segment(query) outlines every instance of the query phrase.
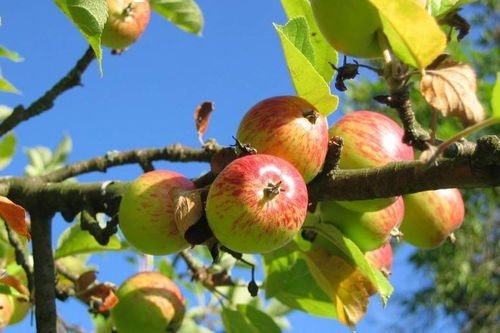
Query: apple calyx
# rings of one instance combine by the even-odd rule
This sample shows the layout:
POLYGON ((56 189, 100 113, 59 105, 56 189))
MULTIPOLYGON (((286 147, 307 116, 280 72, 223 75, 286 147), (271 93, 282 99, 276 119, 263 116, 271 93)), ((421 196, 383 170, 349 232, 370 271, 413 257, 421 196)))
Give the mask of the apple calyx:
POLYGON ((277 196, 279 193, 284 191, 285 190, 281 188, 282 182, 282 181, 277 182, 279 183, 274 184, 269 182, 263 191, 264 193, 265 199, 266 197, 269 201, 270 200, 277 196))
POLYGON ((319 112, 313 109, 307 109, 309 110, 304 110, 302 113, 304 117, 305 118, 312 124, 314 125, 320 116, 319 112))

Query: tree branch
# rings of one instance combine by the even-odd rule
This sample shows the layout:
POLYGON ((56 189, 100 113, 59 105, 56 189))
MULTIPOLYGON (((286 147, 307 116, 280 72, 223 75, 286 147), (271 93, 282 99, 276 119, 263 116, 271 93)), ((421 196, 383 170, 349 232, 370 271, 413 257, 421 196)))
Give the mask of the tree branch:
POLYGON ((64 92, 78 85, 81 85, 81 76, 95 57, 94 52, 90 46, 78 61, 73 69, 72 69, 49 90, 41 97, 34 102, 26 109, 21 105, 16 106, 13 111, 0 125, 0 136, 2 136, 20 123, 40 114, 48 110, 53 107, 55 99, 64 92))
POLYGON ((57 182, 79 175, 96 171, 102 172, 106 172, 108 168, 115 166, 129 164, 137 163, 141 165, 147 165, 154 161, 163 160, 174 162, 209 162, 214 153, 218 151, 218 148, 202 149, 198 149, 185 146, 181 144, 174 144, 161 148, 139 149, 122 152, 113 151, 108 153, 103 156, 71 164, 46 175, 41 179, 48 182, 57 182))
POLYGON ((51 226, 52 214, 44 214, 37 211, 30 211, 32 225, 34 269, 35 285, 35 311, 37 332, 42 333, 56 333, 57 317, 55 298, 55 271, 54 260, 52 250, 52 230, 51 226))
POLYGON ((12 231, 8 224, 4 221, 5 226, 9 242, 14 249, 15 253, 16 263, 21 266, 26 274, 27 280, 28 289, 30 293, 30 298, 34 297, 33 296, 34 279, 33 272, 33 268, 30 263, 29 259, 25 253, 23 244, 22 243, 17 236, 17 234, 12 231))
MULTIPOLYGON (((419 161, 403 161, 389 164, 384 167, 349 170, 342 169, 326 170, 315 178, 308 186, 310 200, 314 202, 320 200, 358 200, 392 196, 421 191, 445 188, 464 188, 500 186, 500 139, 496 136, 488 136, 479 140, 474 149, 454 149, 445 152, 445 158, 439 158, 433 166, 419 161)), ((83 210, 91 208, 95 212, 103 212, 112 217, 117 213, 119 203, 128 183, 115 181, 111 182, 83 183, 64 182, 60 183, 47 183, 37 178, 13 178, 0 179, 0 194, 8 197, 15 202, 27 208, 42 201, 45 210, 60 212, 69 220, 83 210)))

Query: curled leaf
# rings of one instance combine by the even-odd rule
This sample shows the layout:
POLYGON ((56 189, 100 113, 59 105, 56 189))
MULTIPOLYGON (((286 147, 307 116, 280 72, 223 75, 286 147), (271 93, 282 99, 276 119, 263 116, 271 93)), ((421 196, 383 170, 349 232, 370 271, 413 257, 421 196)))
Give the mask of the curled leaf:
POLYGON ((114 292, 116 288, 113 284, 107 282, 101 283, 96 280, 96 271, 88 271, 81 274, 76 281, 75 286, 75 294, 80 300, 89 305, 91 313, 104 313, 108 311, 118 303, 118 299, 114 292))
POLYGON ((201 197, 201 192, 198 190, 188 191, 174 187, 170 192, 171 199, 173 203, 174 211, 174 217, 177 227, 177 228, 181 235, 185 235, 186 231, 192 226, 198 222, 203 212, 203 207, 201 197))
POLYGON ((369 280, 350 264, 340 257, 319 249, 305 252, 306 261, 313 276, 321 288, 331 299, 336 308, 338 318, 343 324, 353 327, 363 317, 366 312, 370 295, 369 291, 373 288, 369 280))
POLYGON ((31 237, 27 221, 26 220, 26 212, 24 208, 14 203, 6 197, 0 196, 0 216, 9 226, 13 230, 17 233, 26 237, 27 237, 30 241, 31 237))
POLYGON ((203 139, 202 138, 206 131, 208 127, 209 118, 211 113, 214 109, 214 103, 209 101, 204 102, 197 107, 194 113, 194 116, 196 127, 200 142, 204 145, 203 139))
POLYGON ((440 64, 434 69, 426 70, 420 82, 420 89, 421 93, 427 102, 445 117, 454 116, 458 117, 465 126, 477 123, 485 118, 484 110, 477 97, 476 92, 476 76, 472 66, 454 61, 445 61, 440 64))
POLYGON ((30 293, 28 290, 23 284, 21 280, 15 276, 11 275, 7 275, 0 278, 0 284, 4 284, 13 287, 18 293, 26 297, 20 297, 20 299, 22 299, 28 302, 30 293))

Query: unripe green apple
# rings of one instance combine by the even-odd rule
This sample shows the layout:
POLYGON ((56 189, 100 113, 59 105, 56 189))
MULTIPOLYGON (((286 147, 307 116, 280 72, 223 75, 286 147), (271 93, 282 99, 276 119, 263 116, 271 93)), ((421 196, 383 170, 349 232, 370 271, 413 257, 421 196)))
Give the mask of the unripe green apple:
POLYGON ((378 40, 378 35, 377 31, 383 27, 377 11, 373 5, 367 0, 312 0, 311 4, 315 19, 321 32, 327 41, 338 51, 348 56, 364 58, 370 58, 381 57, 382 53, 378 40))
POLYGON ((120 229, 128 242, 139 250, 147 254, 158 255, 164 255, 174 253, 189 246, 178 230, 174 218, 174 209, 170 193, 173 188, 191 190, 195 188, 194 184, 181 174, 172 171, 162 170, 158 170, 145 173, 132 182, 121 200, 119 211, 119 223, 120 229))
POLYGON ((148 25, 150 17, 150 9, 149 0, 107 0, 108 8, 108 17, 101 36, 101 44, 114 49, 123 49, 134 43, 142 34, 148 25))
POLYGON ((206 214, 209 226, 216 238, 221 244, 234 251, 245 253, 265 253, 281 247, 293 238, 303 225, 307 213, 308 199, 307 189, 301 174, 288 162, 275 156, 260 154, 244 156, 236 159, 222 170, 210 187, 206 203, 206 214))
MULTIPOLYGON (((390 118, 377 112, 369 111, 356 111, 343 117, 331 127, 329 131, 330 137, 339 136, 344 139, 344 143, 339 164, 339 167, 343 169, 353 169, 379 167, 391 162, 403 160, 413 160, 413 148, 403 142, 404 130, 394 121, 390 118)), ((359 211, 376 211, 384 208, 396 201, 397 197, 383 198, 371 200, 347 201, 339 201, 340 204, 349 209, 359 211)))
POLYGON ((340 229, 344 235, 354 241, 362 251, 368 251, 376 249, 389 241, 393 229, 398 227, 403 219, 404 213, 404 203, 400 196, 393 204, 379 211, 367 212, 359 212, 350 210, 343 207, 334 201, 324 201, 319 204, 320 214, 322 220, 328 223, 332 223, 340 229))
POLYGON ((326 118, 319 113, 314 106, 304 99, 296 96, 277 96, 263 100, 252 107, 246 114, 240 124, 236 138, 242 143, 251 145, 259 153, 277 156, 290 162, 302 175, 306 183, 312 180, 322 168, 328 148, 328 126, 326 118))
POLYGON ((111 309, 111 316, 118 332, 123 333, 132 333, 143 332, 154 333, 175 332, 181 324, 185 313, 185 300, 180 290, 172 280, 162 274, 154 272, 141 272, 131 277, 120 286, 116 293, 118 300, 118 304, 111 309))
POLYGON ((403 196, 405 205, 405 215, 400 229, 403 234, 403 239, 414 246, 425 249, 434 248, 442 244, 449 235, 460 226, 463 221, 465 212, 463 199, 458 189, 441 189, 437 190, 420 192, 403 196))

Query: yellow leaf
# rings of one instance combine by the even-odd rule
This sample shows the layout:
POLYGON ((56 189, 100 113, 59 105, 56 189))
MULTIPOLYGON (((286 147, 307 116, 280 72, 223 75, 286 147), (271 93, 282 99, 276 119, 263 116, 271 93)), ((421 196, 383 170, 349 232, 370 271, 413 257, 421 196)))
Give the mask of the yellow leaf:
POLYGON ((358 271, 354 267, 339 256, 331 254, 326 251, 319 249, 304 252, 306 261, 313 276, 318 284, 325 293, 329 296, 336 307, 339 321, 348 326, 353 326, 363 317, 366 312, 370 294, 369 293, 371 286, 369 280, 358 271))
POLYGON ((376 7, 380 15, 383 27, 383 31, 386 36, 393 51, 400 60, 412 66, 419 68, 424 68, 430 64, 439 55, 443 52, 446 46, 446 37, 433 17, 423 8, 421 4, 414 0, 367 0, 376 7))

